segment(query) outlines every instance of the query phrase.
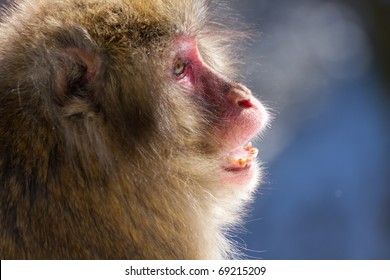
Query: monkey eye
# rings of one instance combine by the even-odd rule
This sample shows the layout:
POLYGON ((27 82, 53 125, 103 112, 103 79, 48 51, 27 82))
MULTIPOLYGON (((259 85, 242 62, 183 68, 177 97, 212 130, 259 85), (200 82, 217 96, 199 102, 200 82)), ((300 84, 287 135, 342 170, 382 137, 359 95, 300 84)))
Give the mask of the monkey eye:
POLYGON ((175 76, 179 76, 183 74, 185 70, 187 65, 183 60, 179 59, 177 59, 174 65, 173 72, 173 73, 175 76))

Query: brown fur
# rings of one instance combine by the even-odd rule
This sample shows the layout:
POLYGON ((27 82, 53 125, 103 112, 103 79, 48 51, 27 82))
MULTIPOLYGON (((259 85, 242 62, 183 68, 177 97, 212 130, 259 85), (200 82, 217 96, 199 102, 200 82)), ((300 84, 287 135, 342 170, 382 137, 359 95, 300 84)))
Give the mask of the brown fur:
POLYGON ((176 36, 182 34, 197 37, 204 57, 213 68, 233 78, 233 66, 226 32, 209 19, 213 17, 204 1, 175 0, 57 1, 34 0, 21 2, 7 12, 0 27, 0 258, 5 259, 196 259, 232 257, 234 252, 225 236, 229 226, 237 222, 243 200, 248 200, 255 184, 246 191, 227 186, 222 187, 215 175, 221 172, 217 163, 219 142, 210 131, 222 122, 167 81, 172 55, 170 49, 176 36))

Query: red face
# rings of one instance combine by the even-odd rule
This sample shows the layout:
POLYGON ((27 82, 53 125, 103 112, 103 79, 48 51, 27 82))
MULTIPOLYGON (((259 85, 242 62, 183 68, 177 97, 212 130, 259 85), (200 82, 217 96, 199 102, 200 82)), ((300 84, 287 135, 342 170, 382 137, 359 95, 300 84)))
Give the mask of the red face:
POLYGON ((227 181, 236 184, 245 184, 255 175, 254 164, 258 151, 249 141, 264 128, 267 122, 268 115, 265 109, 258 99, 256 99, 248 88, 241 84, 230 80, 217 72, 204 63, 199 53, 195 39, 186 37, 181 37, 177 39, 178 48, 178 52, 174 61, 173 72, 173 76, 185 91, 193 93, 199 98, 204 99, 204 104, 208 104, 209 108, 215 113, 221 124, 215 131, 216 137, 222 144, 222 150, 223 158, 221 164, 225 174, 223 176, 227 181))

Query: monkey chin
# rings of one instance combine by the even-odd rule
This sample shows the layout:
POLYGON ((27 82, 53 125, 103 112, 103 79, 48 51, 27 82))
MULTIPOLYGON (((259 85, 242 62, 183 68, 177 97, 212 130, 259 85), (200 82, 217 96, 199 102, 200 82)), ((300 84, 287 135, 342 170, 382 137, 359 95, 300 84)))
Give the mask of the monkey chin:
POLYGON ((258 150, 252 146, 251 142, 250 142, 242 147, 238 147, 228 154, 222 167, 223 169, 222 173, 223 175, 221 181, 223 185, 229 186, 254 188, 259 181, 260 177, 260 169, 259 165, 256 161, 258 150))

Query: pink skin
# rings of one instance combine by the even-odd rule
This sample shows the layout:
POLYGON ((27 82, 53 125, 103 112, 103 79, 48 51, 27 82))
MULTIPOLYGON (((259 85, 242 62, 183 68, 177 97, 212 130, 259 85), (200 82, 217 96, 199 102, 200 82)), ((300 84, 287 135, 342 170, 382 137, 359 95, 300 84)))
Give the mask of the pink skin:
MULTIPOLYGON (((245 154, 242 147, 264 128, 268 118, 267 113, 260 101, 256 99, 248 88, 241 84, 230 80, 215 71, 205 64, 200 56, 195 39, 190 37, 179 37, 176 42, 179 50, 174 62, 179 59, 184 62, 186 66, 183 73, 175 77, 182 86, 205 99, 212 109, 222 121, 217 137, 224 143, 223 150, 227 158, 229 154, 245 154)), ((228 178, 228 182, 240 185, 248 183, 255 174, 253 165, 242 167, 232 166, 226 161, 222 165, 226 171, 229 171, 228 178)))

